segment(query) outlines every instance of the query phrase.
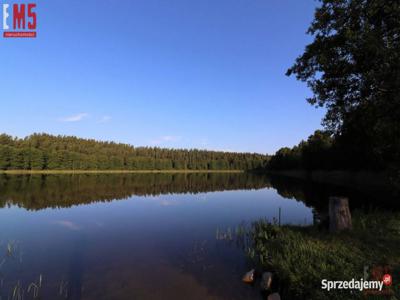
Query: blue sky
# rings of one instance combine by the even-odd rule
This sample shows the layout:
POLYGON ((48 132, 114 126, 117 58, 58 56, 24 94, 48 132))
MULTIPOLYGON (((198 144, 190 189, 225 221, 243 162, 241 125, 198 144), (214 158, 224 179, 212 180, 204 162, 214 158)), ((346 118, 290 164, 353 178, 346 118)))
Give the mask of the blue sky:
POLYGON ((43 1, 37 0, 38 27, 36 39, 0 39, 0 50, 2 77, 0 85, 1 92, 0 131, 21 137, 37 131, 129 143, 137 146, 144 145, 179 148, 202 148, 220 150, 272 153, 282 146, 293 146, 319 128, 325 110, 313 108, 304 99, 311 94, 306 85, 283 75, 312 38, 304 33, 312 20, 316 1, 276 0, 157 0, 126 1, 96 0, 43 1))

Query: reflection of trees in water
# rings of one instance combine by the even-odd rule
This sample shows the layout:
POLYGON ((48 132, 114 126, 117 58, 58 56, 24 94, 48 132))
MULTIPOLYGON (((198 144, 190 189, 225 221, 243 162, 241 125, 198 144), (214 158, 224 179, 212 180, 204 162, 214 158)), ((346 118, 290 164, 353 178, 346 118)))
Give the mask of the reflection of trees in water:
POLYGON ((398 201, 394 201, 394 195, 389 191, 374 191, 368 190, 364 191, 347 187, 323 183, 316 183, 309 180, 305 180, 289 177, 276 175, 274 176, 270 175, 269 178, 271 186, 277 190, 278 194, 285 198, 288 198, 303 202, 307 206, 312 207, 319 212, 327 212, 329 201, 329 197, 334 196, 344 196, 349 198, 351 208, 363 208, 367 209, 379 207, 380 208, 391 208, 398 207, 398 201))
POLYGON ((304 202, 307 206, 312 207, 321 212, 326 211, 329 196, 345 196, 350 198, 350 207, 367 207, 378 200, 380 205, 389 205, 394 206, 394 200, 390 204, 391 197, 382 193, 376 194, 369 193, 366 195, 351 189, 281 176, 270 176, 248 173, 155 173, 153 174, 80 174, 58 175, 0 175, 0 208, 9 205, 16 205, 32 210, 54 207, 68 207, 74 205, 111 201, 115 199, 125 199, 133 195, 144 196, 154 196, 163 194, 182 193, 198 193, 229 190, 248 189, 257 189, 271 187, 277 190, 278 194, 285 198, 293 199, 304 202))
POLYGON ((285 198, 293 199, 297 201, 301 201, 308 206, 322 209, 326 207, 325 203, 329 196, 333 191, 329 189, 328 185, 320 184, 316 184, 309 181, 288 177, 282 176, 271 176, 270 179, 271 185, 276 189, 278 194, 285 198))
POLYGON ((100 201, 104 202, 116 199, 124 199, 133 195, 144 196, 154 196, 162 194, 183 193, 197 193, 228 190, 245 189, 257 189, 270 186, 267 177, 248 173, 190 173, 186 174, 160 173, 158 174, 87 174, 53 175, 0 175, 0 206, 15 205, 34 210, 50 207, 66 207, 100 201))

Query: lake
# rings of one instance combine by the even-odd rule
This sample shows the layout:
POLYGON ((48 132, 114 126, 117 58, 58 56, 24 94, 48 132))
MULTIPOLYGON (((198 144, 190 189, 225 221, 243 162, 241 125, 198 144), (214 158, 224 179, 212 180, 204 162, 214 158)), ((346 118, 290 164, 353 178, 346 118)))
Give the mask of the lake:
POLYGON ((13 299, 24 292, 24 299, 32 299, 35 293, 39 293, 42 299, 257 299, 261 297, 258 288, 241 283, 241 276, 252 267, 241 248, 232 241, 216 239, 219 232, 234 231, 240 224, 248 224, 261 218, 278 220, 281 209, 281 224, 311 225, 326 209, 327 197, 333 193, 351 195, 351 204, 368 197, 357 192, 326 185, 307 183, 301 181, 242 173, 211 173, 167 174, 13 175, 0 175, 0 299, 13 299))

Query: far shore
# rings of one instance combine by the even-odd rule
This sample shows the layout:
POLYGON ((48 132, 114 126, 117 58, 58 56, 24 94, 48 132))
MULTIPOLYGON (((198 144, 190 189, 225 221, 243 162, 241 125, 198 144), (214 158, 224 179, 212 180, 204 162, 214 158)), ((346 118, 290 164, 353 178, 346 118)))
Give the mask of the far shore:
POLYGON ((0 174, 60 174, 110 174, 131 173, 241 173, 245 171, 241 170, 0 170, 0 174))
POLYGON ((363 171, 335 170, 314 170, 310 171, 302 170, 281 170, 279 171, 269 171, 270 174, 281 175, 283 176, 296 178, 304 180, 310 180, 315 182, 333 184, 340 186, 346 186, 366 191, 387 190, 392 190, 393 186, 387 174, 383 172, 363 171))

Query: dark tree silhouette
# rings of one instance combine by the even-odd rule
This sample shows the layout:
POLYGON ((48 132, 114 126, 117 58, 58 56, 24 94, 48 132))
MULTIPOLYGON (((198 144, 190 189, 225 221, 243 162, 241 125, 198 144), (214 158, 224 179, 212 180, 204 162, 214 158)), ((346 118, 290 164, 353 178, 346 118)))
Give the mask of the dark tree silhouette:
POLYGON ((298 58, 293 66, 287 71, 287 75, 294 75, 300 80, 306 82, 313 92, 313 96, 308 99, 309 103, 318 107, 325 107, 327 111, 323 123, 328 131, 334 135, 335 160, 341 162, 342 166, 361 169, 366 168, 391 170, 398 174, 400 167, 400 2, 391 0, 323 0, 321 6, 315 10, 315 18, 307 32, 315 37, 313 42, 306 46, 304 53, 298 58))

